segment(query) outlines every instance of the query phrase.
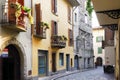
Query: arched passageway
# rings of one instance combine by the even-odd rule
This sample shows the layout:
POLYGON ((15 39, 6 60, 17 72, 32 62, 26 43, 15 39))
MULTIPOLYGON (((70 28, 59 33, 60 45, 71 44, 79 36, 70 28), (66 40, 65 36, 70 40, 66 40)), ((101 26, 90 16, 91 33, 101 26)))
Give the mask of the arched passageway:
POLYGON ((103 62, 103 61, 101 57, 97 57, 96 60, 98 66, 102 66, 103 62))
POLYGON ((21 68, 22 70, 21 65, 21 61, 20 54, 18 50, 15 45, 9 44, 11 45, 6 46, 3 50, 0 56, 0 80, 21 80, 21 70, 22 72, 21 68))
POLYGON ((77 55, 75 55, 74 59, 74 63, 75 69, 79 69, 79 59, 77 55))

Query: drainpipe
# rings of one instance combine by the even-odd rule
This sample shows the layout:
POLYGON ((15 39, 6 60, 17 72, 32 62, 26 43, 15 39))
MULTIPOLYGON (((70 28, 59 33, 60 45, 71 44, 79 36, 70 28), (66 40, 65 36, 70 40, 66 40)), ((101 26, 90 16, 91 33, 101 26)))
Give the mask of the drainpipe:
MULTIPOLYGON (((32 39, 34 32, 33 33, 34 29, 34 24, 31 24, 31 79, 32 77, 32 70, 33 72, 32 67, 33 63, 32 61, 33 55, 32 57, 33 54, 33 50, 32 49, 33 41, 32 43, 33 39, 32 41, 33 37, 32 39)), ((33 16, 33 0, 31 0, 31 16, 33 16)))

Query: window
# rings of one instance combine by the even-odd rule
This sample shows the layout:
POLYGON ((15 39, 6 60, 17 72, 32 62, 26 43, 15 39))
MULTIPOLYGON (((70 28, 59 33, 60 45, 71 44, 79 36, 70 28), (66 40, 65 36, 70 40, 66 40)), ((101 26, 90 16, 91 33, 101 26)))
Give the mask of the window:
POLYGON ((77 13, 75 13, 75 22, 77 22, 77 13))
POLYGON ((52 35, 57 35, 58 33, 58 25, 56 21, 52 21, 52 35))
POLYGON ((57 0, 51 0, 52 12, 56 14, 57 12, 57 0))
POLYGON ((65 54, 61 53, 59 55, 59 65, 62 66, 64 65, 64 55, 65 54))
POLYGON ((101 54, 102 52, 102 48, 100 47, 98 47, 98 54, 101 54))
POLYGON ((68 31, 69 41, 68 40, 69 44, 68 42, 69 46, 71 46, 73 45, 73 32, 70 28, 68 31))
POLYGON ((96 42, 102 42, 103 38, 102 36, 98 36, 97 38, 96 36, 96 42))
POLYGON ((71 20, 71 9, 72 8, 68 7, 68 21, 70 24, 71 20))
POLYGON ((85 13, 85 23, 88 23, 87 15, 85 13))
POLYGON ((71 68, 73 65, 73 59, 71 57, 71 68))

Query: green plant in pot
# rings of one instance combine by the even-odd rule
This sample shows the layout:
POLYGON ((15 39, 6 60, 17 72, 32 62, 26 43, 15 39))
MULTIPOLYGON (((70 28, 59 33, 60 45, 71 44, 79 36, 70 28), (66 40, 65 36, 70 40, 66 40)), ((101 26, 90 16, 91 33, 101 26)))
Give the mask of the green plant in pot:
POLYGON ((49 29, 49 25, 48 24, 44 22, 40 22, 41 26, 46 30, 47 29, 49 29))

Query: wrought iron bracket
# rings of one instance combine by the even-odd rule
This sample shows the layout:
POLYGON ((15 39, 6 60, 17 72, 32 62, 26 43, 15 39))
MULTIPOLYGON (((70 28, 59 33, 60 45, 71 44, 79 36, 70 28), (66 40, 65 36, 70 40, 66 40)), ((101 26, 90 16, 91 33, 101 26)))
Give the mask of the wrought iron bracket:
POLYGON ((98 11, 95 13, 101 13, 105 14, 114 19, 119 19, 120 17, 120 9, 115 9, 117 10, 112 10, 102 11, 98 11))
POLYGON ((118 24, 105 24, 107 25, 102 25, 100 26, 107 27, 112 30, 118 30, 118 24))

